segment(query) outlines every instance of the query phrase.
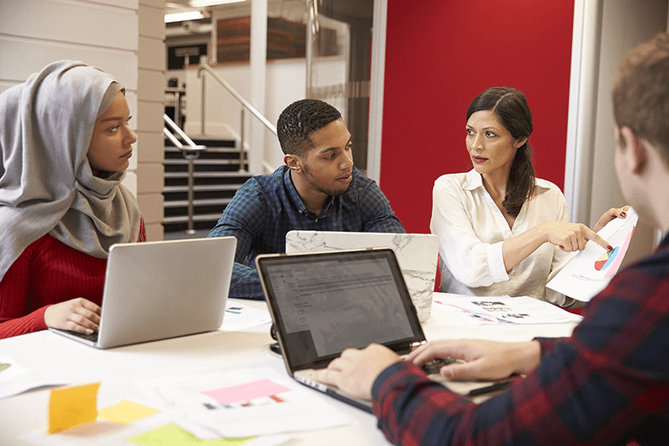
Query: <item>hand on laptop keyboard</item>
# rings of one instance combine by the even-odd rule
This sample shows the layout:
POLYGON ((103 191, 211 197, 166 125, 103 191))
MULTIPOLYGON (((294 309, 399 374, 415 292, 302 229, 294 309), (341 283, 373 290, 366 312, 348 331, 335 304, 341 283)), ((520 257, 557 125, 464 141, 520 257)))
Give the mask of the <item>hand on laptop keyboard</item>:
POLYGON ((441 367, 452 363, 457 361, 450 358, 436 358, 424 363, 421 367, 429 374, 439 374, 441 367))

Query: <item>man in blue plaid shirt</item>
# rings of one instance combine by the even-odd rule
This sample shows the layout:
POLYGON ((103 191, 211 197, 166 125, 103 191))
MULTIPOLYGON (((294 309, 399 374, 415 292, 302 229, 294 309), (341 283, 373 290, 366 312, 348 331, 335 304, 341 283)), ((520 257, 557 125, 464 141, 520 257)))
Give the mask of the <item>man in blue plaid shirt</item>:
POLYGON ((255 257, 262 253, 285 253, 285 234, 291 230, 347 231, 354 232, 406 232, 391 208, 389 202, 376 183, 354 168, 351 149, 351 136, 337 109, 321 100, 305 99, 290 104, 280 115, 277 124, 278 138, 284 154, 284 165, 268 175, 255 176, 246 182, 237 192, 208 237, 235 236, 238 240, 229 298, 263 299, 264 295, 255 265, 255 257))

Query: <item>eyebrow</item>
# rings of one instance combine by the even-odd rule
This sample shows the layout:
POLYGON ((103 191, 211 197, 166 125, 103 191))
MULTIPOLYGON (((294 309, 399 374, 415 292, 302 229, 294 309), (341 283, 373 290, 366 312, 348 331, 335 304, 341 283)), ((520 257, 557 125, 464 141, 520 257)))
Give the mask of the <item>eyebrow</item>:
MULTIPOLYGON (((111 121, 125 120, 124 119, 123 117, 108 117, 110 118, 106 118, 99 121, 101 123, 111 121)), ((132 117, 133 116, 128 116, 127 120, 130 120, 132 117)))
MULTIPOLYGON (((494 130, 499 131, 499 129, 493 126, 487 126, 489 127, 485 127, 481 130, 485 131, 488 130, 494 130)), ((467 128, 471 128, 473 129, 474 127, 468 124, 466 126, 467 128)))
MULTIPOLYGON (((334 151, 338 149, 338 147, 331 147, 322 150, 319 152, 319 156, 321 154, 325 154, 329 152, 334 151)), ((350 145, 352 141, 352 137, 350 137, 345 146, 346 147, 350 145)))

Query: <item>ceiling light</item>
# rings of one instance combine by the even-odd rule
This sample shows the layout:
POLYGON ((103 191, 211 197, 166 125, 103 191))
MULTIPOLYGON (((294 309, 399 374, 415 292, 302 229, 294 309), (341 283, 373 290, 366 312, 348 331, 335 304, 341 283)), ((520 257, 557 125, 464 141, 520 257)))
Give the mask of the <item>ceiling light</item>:
POLYGON ((236 3, 241 3, 247 0, 190 0, 189 3, 191 7, 200 7, 220 5, 236 3))
POLYGON ((164 19, 166 24, 167 23, 177 22, 181 21, 196 20, 204 18, 204 15, 199 11, 187 11, 189 12, 172 13, 166 14, 164 19))

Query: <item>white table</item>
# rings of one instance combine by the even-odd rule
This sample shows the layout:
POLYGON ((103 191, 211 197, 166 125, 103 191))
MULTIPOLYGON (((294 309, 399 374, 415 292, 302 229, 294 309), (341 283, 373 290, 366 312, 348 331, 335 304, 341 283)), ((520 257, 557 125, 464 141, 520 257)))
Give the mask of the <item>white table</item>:
MULTIPOLYGON (((173 339, 106 350, 98 350, 46 331, 0 340, 0 353, 14 359, 23 366, 72 385, 101 382, 98 397, 98 409, 114 405, 122 398, 142 400, 142 396, 132 383, 141 379, 167 377, 179 374, 191 374, 230 370, 249 366, 268 367, 286 373, 282 359, 270 351, 268 347, 272 340, 269 334, 269 324, 235 332, 219 331, 173 339)), ((511 325, 477 326, 434 306, 431 318, 423 327, 428 340, 462 338, 502 340, 527 340, 537 336, 550 337, 569 336, 576 324, 511 325)), ((50 389, 35 389, 0 401, 0 446, 33 444, 18 439, 21 434, 47 428, 50 389)), ((358 424, 318 431, 307 431, 294 434, 290 445, 389 445, 377 427, 374 416, 323 395, 358 421, 358 424)), ((267 308, 264 302, 242 301, 258 308, 267 308)))

